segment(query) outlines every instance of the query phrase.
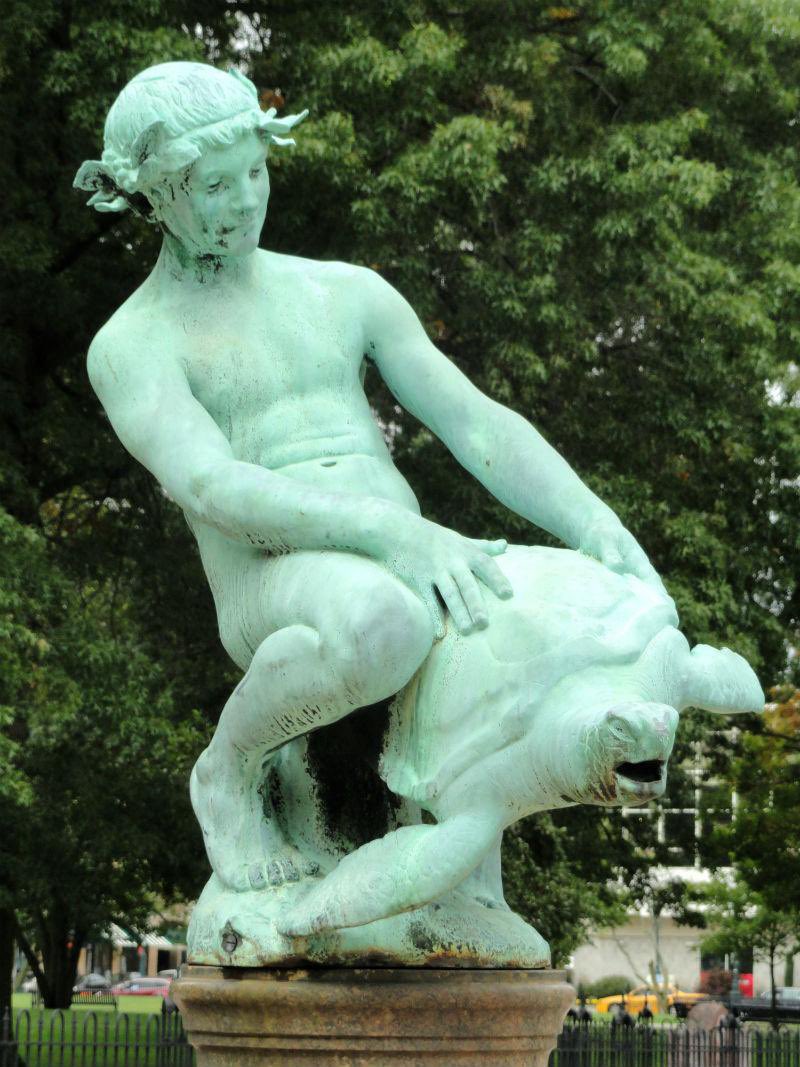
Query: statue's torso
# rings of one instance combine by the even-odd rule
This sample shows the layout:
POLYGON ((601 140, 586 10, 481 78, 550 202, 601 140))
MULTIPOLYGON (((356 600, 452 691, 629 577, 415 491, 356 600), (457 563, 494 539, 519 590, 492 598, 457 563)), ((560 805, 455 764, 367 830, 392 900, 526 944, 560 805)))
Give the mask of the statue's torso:
POLYGON ((164 306, 159 319, 159 344, 167 358, 179 361, 193 393, 230 442, 235 457, 328 491, 350 492, 392 500, 415 511, 419 508, 410 487, 394 466, 363 389, 367 340, 358 310, 357 273, 345 267, 256 252, 260 258, 257 284, 253 288, 222 298, 219 293, 196 286, 182 302, 164 306))

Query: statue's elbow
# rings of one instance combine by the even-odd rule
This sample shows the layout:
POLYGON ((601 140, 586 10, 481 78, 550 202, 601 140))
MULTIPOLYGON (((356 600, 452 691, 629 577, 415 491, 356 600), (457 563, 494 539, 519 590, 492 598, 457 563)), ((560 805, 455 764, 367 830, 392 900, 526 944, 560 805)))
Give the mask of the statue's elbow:
POLYGON ((206 464, 192 471, 179 491, 174 496, 185 512, 202 521, 212 521, 220 506, 220 496, 226 485, 230 483, 230 473, 222 469, 229 464, 216 463, 206 464))

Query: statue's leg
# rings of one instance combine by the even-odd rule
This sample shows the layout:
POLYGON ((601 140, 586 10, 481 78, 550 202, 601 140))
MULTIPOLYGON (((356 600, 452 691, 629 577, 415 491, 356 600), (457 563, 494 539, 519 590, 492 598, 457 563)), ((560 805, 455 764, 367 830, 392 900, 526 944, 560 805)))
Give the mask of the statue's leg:
POLYGON ((306 936, 326 930, 361 925, 409 910, 435 900, 463 881, 484 858, 496 842, 500 827, 487 812, 465 812, 449 818, 439 824, 403 827, 363 846, 341 860, 335 869, 321 881, 314 884, 300 902, 280 919, 279 932, 292 936, 306 936))
MULTIPOLYGON (((265 820, 262 790, 269 756, 291 738, 333 722, 355 709, 386 699, 404 686, 427 655, 434 637, 427 611, 417 596, 372 561, 342 552, 300 552, 276 559, 261 558, 248 574, 238 618, 245 640, 254 643, 263 635, 244 677, 225 705, 214 737, 192 772, 191 795, 213 869, 227 886, 240 890, 263 887, 298 877, 296 855, 278 844, 274 822, 265 820)), ((236 638, 227 633, 226 646, 235 644, 236 638)))

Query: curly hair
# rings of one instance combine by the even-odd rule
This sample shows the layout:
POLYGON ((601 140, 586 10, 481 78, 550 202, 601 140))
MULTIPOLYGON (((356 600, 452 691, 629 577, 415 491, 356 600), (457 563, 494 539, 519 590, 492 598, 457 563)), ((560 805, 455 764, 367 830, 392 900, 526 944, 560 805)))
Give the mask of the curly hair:
POLYGON ((137 74, 120 93, 108 113, 104 133, 104 150, 100 160, 88 160, 81 165, 72 185, 93 193, 87 204, 102 212, 121 212, 130 208, 149 220, 154 193, 166 178, 191 166, 208 147, 230 144, 244 133, 255 132, 269 144, 283 145, 295 143, 286 135, 308 112, 277 118, 275 109, 261 110, 255 85, 235 68, 226 73, 203 63, 173 62, 155 65, 137 74))

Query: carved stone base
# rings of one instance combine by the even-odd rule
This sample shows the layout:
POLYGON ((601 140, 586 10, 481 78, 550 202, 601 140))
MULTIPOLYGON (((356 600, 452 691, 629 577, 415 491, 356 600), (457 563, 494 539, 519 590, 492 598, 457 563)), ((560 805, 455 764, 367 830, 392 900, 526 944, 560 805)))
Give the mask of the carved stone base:
POLYGON ((308 938, 286 938, 276 932, 275 918, 301 884, 294 883, 266 892, 224 892, 213 875, 193 911, 189 931, 189 959, 190 963, 239 968, 283 968, 312 966, 356 968, 386 967, 549 968, 550 956, 548 945, 535 929, 508 908, 497 889, 497 899, 481 904, 474 894, 482 888, 473 880, 434 903, 366 925, 327 932, 308 938))
POLYGON ((561 972, 540 970, 366 969, 244 969, 189 965, 172 987, 200 1067, 290 1067, 294 1064, 316 1067, 545 1067, 574 993, 561 972))

